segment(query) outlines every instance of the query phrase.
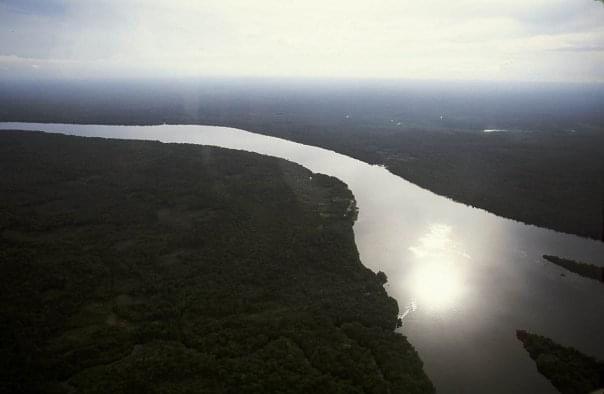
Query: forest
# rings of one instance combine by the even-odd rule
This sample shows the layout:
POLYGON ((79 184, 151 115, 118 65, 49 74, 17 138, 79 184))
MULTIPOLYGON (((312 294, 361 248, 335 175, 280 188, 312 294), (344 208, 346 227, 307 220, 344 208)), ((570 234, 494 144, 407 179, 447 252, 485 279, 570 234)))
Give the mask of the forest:
POLYGON ((420 83, 397 86, 377 81, 364 85, 357 81, 326 84, 319 81, 244 80, 240 81, 211 80, 202 82, 185 80, 157 82, 107 81, 83 84, 76 82, 0 82, 0 121, 53 122, 115 124, 201 124, 230 126, 330 149, 370 163, 384 165, 392 172, 424 188, 466 204, 485 209, 501 216, 560 231, 598 239, 604 238, 604 136, 601 106, 604 93, 599 87, 545 85, 516 87, 464 84, 438 84, 420 83), (484 133, 482 129, 503 129, 508 131, 484 133))
POLYGON ((0 337, 0 378, 3 392, 90 393, 266 393, 270 392, 391 393, 434 393, 417 353, 404 336, 396 332, 398 304, 384 292, 385 274, 372 272, 360 262, 352 229, 357 214, 352 193, 340 180, 312 172, 294 163, 253 153, 203 146, 76 137, 38 132, 0 131, 0 337))
POLYGON ((560 345, 549 338, 522 330, 518 330, 516 334, 531 358, 535 361, 538 371, 547 378, 558 391, 563 394, 583 394, 590 393, 604 385, 604 363, 584 354, 573 348, 560 345))

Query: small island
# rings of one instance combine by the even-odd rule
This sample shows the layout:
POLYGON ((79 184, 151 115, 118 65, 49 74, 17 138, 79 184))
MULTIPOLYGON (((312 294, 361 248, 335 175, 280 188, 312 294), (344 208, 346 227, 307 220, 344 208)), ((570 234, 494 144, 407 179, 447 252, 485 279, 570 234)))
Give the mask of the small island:
POLYGON ((306 169, 288 161, 247 152, 204 146, 77 137, 37 132, 4 131, 0 133, 0 271, 3 279, 0 292, 1 380, 7 392, 87 393, 178 392, 245 393, 295 392, 382 393, 434 393, 417 353, 404 336, 394 333, 399 308, 383 289, 384 278, 361 265, 352 229, 357 213, 353 195, 342 181, 306 169))
POLYGON ((538 371, 548 379, 557 390, 564 394, 586 394, 604 387, 604 363, 584 354, 573 348, 561 346, 549 338, 522 330, 517 330, 516 335, 536 364, 538 371))
POLYGON ((585 263, 550 255, 543 255, 544 259, 569 271, 577 274, 583 277, 593 279, 604 283, 604 268, 590 264, 585 263))

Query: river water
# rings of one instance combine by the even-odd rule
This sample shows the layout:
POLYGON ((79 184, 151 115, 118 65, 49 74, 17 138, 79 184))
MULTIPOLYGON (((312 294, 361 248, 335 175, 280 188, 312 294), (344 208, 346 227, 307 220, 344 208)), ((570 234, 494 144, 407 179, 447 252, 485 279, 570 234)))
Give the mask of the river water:
POLYGON ((388 275, 387 291, 398 301, 403 319, 402 332, 418 350, 428 374, 440 393, 555 393, 553 386, 537 372, 535 365, 515 336, 516 329, 526 329, 552 338, 562 344, 575 347, 588 354, 604 359, 604 288, 602 284, 565 271, 541 259, 544 253, 604 265, 604 243, 548 230, 502 218, 482 210, 463 205, 420 188, 390 173, 383 167, 371 165, 331 151, 231 128, 193 125, 117 126, 17 123, 0 123, 0 129, 38 130, 86 136, 153 140, 212 145, 261 153, 294 161, 314 171, 334 176, 345 182, 355 195, 359 209, 358 219, 353 228, 362 263, 375 271, 381 270, 388 275))

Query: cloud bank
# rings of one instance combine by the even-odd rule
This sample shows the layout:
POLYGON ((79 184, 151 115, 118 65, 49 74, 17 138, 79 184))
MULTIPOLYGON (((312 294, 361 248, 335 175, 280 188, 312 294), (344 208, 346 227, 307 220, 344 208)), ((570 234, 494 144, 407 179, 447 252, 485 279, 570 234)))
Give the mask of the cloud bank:
POLYGON ((241 0, 119 0, 5 0, 0 2, 0 76, 11 78, 37 76, 89 78, 93 77, 250 76, 337 77, 428 79, 461 79, 592 82, 604 80, 604 4, 591 0, 426 0, 419 1, 391 0, 259 0, 254 2, 241 0))

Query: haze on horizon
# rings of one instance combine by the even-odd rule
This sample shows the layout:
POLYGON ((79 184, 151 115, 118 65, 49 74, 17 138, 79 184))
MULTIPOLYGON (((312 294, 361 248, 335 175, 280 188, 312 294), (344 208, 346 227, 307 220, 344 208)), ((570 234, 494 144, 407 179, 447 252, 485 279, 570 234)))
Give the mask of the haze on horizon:
POLYGON ((105 0, 101 1, 49 0, 0 0, 0 79, 39 78, 176 77, 226 76, 279 77, 376 78, 523 81, 604 82, 604 3, 592 0, 489 0, 434 0, 412 1, 390 0, 376 1, 266 0, 251 2, 234 0, 178 1, 105 0))

